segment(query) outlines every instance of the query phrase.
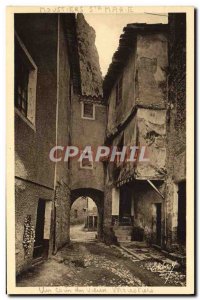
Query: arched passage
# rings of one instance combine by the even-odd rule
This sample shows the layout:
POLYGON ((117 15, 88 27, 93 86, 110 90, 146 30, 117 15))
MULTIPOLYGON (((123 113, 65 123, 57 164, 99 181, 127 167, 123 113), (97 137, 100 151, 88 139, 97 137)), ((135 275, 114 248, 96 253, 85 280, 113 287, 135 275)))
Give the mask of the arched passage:
POLYGON ((97 235, 98 239, 101 239, 103 235, 103 219, 104 205, 103 196, 104 196, 103 192, 95 189, 85 188, 79 188, 81 189, 76 189, 71 191, 71 207, 75 201, 80 197, 88 197, 92 199, 96 205, 97 207, 98 218, 97 227, 97 235))
POLYGON ((70 216, 70 240, 73 241, 88 241, 95 240, 97 235, 97 230, 98 218, 97 207, 94 201, 89 197, 82 197, 84 196, 80 197, 74 201, 71 207, 70 216))

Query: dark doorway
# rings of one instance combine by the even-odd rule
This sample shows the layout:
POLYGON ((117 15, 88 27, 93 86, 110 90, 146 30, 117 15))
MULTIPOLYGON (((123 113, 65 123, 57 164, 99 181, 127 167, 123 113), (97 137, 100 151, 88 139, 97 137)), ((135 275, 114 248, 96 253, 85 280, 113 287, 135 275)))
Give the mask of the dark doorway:
POLYGON ((122 187, 120 190, 120 199, 119 216, 119 221, 121 225, 131 225, 131 213, 132 195, 131 190, 127 187, 122 187))
POLYGON ((156 241, 158 245, 161 245, 161 203, 157 203, 155 204, 156 206, 156 241))
POLYGON ((40 200, 38 201, 37 214, 36 226, 35 235, 35 241, 34 245, 33 258, 40 258, 44 257, 45 249, 44 232, 45 214, 45 200, 38 199, 40 200))
POLYGON ((185 244, 186 238, 186 182, 184 181, 178 184, 178 225, 177 232, 178 240, 181 244, 185 244))

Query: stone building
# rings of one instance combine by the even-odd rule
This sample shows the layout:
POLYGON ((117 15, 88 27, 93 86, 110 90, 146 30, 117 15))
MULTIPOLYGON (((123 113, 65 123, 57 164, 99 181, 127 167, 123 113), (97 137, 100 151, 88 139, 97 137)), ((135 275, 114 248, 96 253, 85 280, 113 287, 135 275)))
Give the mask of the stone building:
POLYGON ((178 249, 185 244, 186 232, 186 184, 185 163, 186 137, 185 116, 186 110, 185 101, 186 97, 185 80, 185 14, 169 14, 169 24, 131 24, 126 26, 119 42, 119 46, 113 57, 110 67, 103 83, 105 99, 108 105, 108 116, 106 145, 118 147, 119 152, 123 149, 123 145, 146 146, 149 161, 140 163, 137 159, 135 163, 126 162, 115 164, 110 163, 106 165, 105 193, 104 230, 109 232, 111 227, 119 241, 135 240, 139 241, 143 240, 169 250, 178 249))
MULTIPOLYGON (((60 152, 56 153, 57 162, 52 162, 49 157, 50 150, 56 146, 77 145, 81 148, 87 144, 96 145, 103 142, 105 138, 106 110, 102 96, 102 81, 97 52, 94 44, 95 32, 86 22, 83 15, 67 14, 15 14, 15 163, 15 174, 16 194, 15 199, 16 221, 16 269, 18 273, 28 268, 35 262, 55 252, 69 241, 70 213, 71 204, 80 196, 90 196, 97 204, 101 225, 103 218, 103 196, 104 180, 103 165, 89 165, 87 161, 81 164, 76 161, 64 162, 60 157, 60 152), (98 137, 94 132, 98 132, 98 137)), ((98 232, 102 231, 100 224, 98 232)))
POLYGON ((166 222, 167 232, 166 230, 167 245, 174 249, 179 249, 181 247, 184 252, 186 237, 186 14, 182 13, 177 14, 169 14, 169 50, 168 54, 169 58, 168 94, 168 104, 166 125, 167 127, 167 153, 166 164, 167 168, 166 189, 165 197, 167 211, 166 222))
POLYGON ((69 58, 64 29, 63 21, 59 15, 23 14, 15 14, 15 156, 15 170, 16 194, 15 199, 16 221, 16 264, 17 273, 29 267, 35 259, 48 256, 48 253, 52 253, 56 246, 60 246, 68 240, 67 231, 67 217, 69 206, 64 197, 69 198, 69 171, 66 164, 55 164, 50 161, 49 156, 50 149, 57 144, 68 143, 70 132, 69 122, 63 122, 70 118, 70 81, 71 75, 69 58))
POLYGON ((149 162, 126 162, 115 164, 108 164, 107 168, 105 200, 105 207, 107 207, 104 216, 105 228, 112 223, 115 234, 119 240, 136 240, 151 239, 151 242, 162 245, 163 241, 162 237, 164 230, 164 183, 166 171, 166 121, 167 87, 168 50, 167 37, 167 25, 161 24, 129 24, 124 29, 124 33, 121 35, 118 49, 115 53, 104 81, 104 91, 108 106, 108 112, 107 135, 106 144, 113 146, 118 146, 119 150, 125 145, 130 146, 146 146, 148 150, 149 162))

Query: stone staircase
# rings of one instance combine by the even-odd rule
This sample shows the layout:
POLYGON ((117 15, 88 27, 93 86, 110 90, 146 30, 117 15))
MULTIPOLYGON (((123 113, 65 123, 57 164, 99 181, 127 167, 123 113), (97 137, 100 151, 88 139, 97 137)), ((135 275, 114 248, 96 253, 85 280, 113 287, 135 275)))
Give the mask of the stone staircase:
POLYGON ((115 235, 117 238, 118 242, 126 242, 131 241, 131 237, 133 228, 132 226, 122 225, 120 226, 114 226, 114 229, 113 227, 115 234, 115 235))

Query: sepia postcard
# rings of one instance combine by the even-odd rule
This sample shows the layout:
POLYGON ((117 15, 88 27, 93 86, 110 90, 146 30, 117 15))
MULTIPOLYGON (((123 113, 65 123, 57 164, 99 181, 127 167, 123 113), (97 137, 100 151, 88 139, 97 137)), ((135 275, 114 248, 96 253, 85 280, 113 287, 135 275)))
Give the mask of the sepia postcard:
POLYGON ((7 201, 7 294, 12 294, 114 295, 195 295, 195 256, 194 141, 194 7, 183 7, 69 6, 54 6, 28 7, 7 7, 7 201))

